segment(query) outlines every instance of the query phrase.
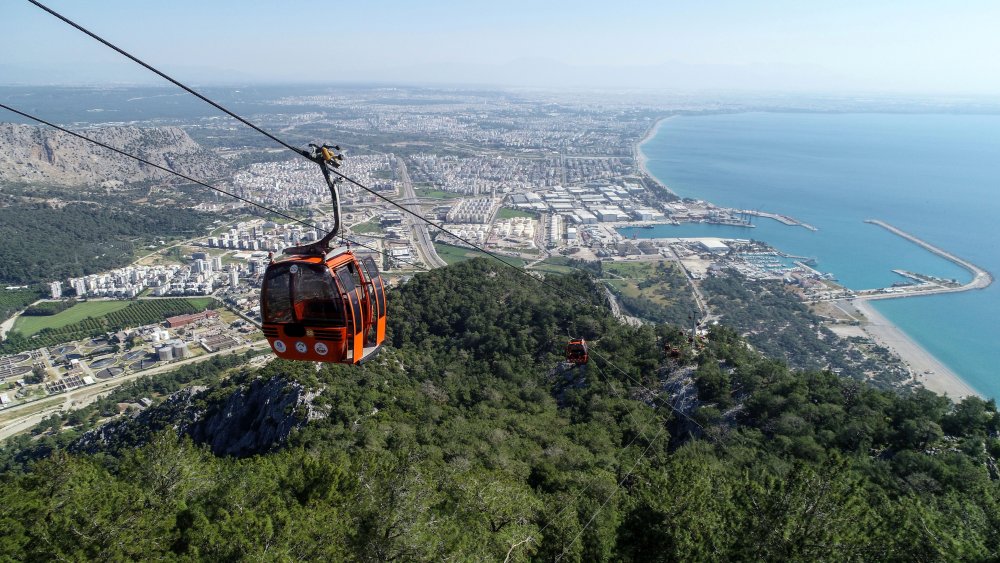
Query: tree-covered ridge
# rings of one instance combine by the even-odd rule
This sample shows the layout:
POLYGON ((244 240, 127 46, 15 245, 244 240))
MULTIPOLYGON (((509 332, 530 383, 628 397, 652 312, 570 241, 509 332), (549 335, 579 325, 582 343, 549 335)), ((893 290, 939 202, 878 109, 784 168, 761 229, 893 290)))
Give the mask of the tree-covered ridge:
POLYGON ((994 403, 971 398, 956 406, 926 391, 895 395, 825 372, 796 372, 751 350, 733 330, 714 328, 702 352, 686 349, 680 360, 663 353, 663 342, 680 340, 674 327, 632 328, 613 322, 594 285, 586 276, 550 277, 546 281, 595 304, 570 299, 503 266, 476 259, 416 277, 391 295, 391 346, 364 368, 273 362, 259 372, 235 376, 198 396, 208 411, 254 377, 283 376, 319 393, 312 402, 319 416, 268 453, 241 459, 212 456, 205 447, 169 433, 153 436, 145 446, 119 454, 68 455, 59 451, 21 471, 7 472, 0 494, 0 552, 16 559, 123 559, 534 560, 867 560, 929 561, 996 558, 998 543, 997 483, 993 473, 999 423, 994 403), (587 368, 567 371, 557 366, 568 334, 589 337, 596 355, 587 368), (692 376, 700 401, 683 415, 671 410, 665 381, 692 376), (679 423, 689 415, 703 427, 679 423))
POLYGON ((126 265, 135 257, 135 250, 159 237, 196 236, 209 221, 207 216, 182 206, 165 208, 148 205, 123 205, 112 202, 90 203, 75 202, 57 206, 46 203, 0 200, 0 284, 26 284, 87 275, 126 265))

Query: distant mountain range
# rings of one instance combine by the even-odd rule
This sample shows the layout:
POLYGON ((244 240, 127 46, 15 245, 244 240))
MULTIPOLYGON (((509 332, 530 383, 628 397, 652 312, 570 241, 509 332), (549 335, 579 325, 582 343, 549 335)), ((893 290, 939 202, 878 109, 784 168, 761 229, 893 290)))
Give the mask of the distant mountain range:
MULTIPOLYGON (((848 79, 826 68, 810 65, 768 64, 693 64, 674 61, 653 65, 638 65, 623 61, 618 65, 571 65, 539 57, 518 59, 499 64, 473 63, 429 63, 394 67, 361 65, 357 66, 346 65, 336 73, 336 81, 380 82, 451 85, 477 85, 501 87, 529 87, 587 89, 645 88, 694 91, 707 90, 742 91, 835 91, 853 88, 848 79)), ((161 84, 154 76, 138 68, 124 68, 120 65, 71 65, 55 63, 42 66, 0 64, 0 74, 6 84, 161 84)), ((231 69, 211 69, 200 67, 183 67, 170 70, 177 78, 200 84, 316 81, 316 76, 293 66, 286 69, 274 69, 249 72, 231 69)))

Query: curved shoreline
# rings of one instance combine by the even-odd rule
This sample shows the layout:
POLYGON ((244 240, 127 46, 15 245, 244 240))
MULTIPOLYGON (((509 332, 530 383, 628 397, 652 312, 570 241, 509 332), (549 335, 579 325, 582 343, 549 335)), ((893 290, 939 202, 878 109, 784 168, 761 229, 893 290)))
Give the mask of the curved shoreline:
MULTIPOLYGON (((851 304, 870 321, 862 328, 873 341, 890 349, 910 367, 916 381, 928 389, 957 401, 967 396, 983 396, 949 367, 939 360, 904 331, 876 310, 872 305, 864 302, 869 299, 850 300, 851 304)), ((994 278, 991 273, 949 253, 880 221, 869 220, 865 222, 877 225, 914 243, 939 256, 959 265, 973 274, 973 280, 959 288, 950 288, 936 293, 946 293, 983 288, 991 284, 994 278)), ((658 120, 633 147, 634 158, 643 174, 670 192, 675 193, 655 175, 650 172, 647 166, 647 159, 641 147, 657 134, 664 123, 676 116, 668 116, 658 120)), ((903 297, 896 295, 883 298, 903 297)))
POLYGON ((968 396, 976 396, 985 397, 970 385, 949 367, 934 356, 901 329, 876 310, 873 305, 862 299, 848 301, 854 308, 864 315, 867 321, 861 327, 874 342, 891 350, 899 356, 910 369, 915 381, 932 391, 946 396, 956 401, 968 396))
POLYGON ((637 164, 641 172, 646 176, 666 190, 675 195, 679 195, 674 192, 656 176, 650 172, 647 166, 648 160, 642 150, 643 145, 657 135, 661 127, 665 122, 676 117, 672 115, 657 120, 647 131, 643 137, 633 146, 633 158, 637 164))
MULTIPOLYGON (((955 264, 971 273, 974 277, 971 281, 958 287, 944 288, 917 293, 911 295, 922 295, 958 292, 985 288, 992 284, 994 278, 990 272, 968 261, 929 243, 911 234, 883 221, 874 219, 868 219, 863 222, 878 226, 900 237, 921 247, 930 252, 955 264)), ((897 297, 903 297, 908 295, 901 295, 897 297)))

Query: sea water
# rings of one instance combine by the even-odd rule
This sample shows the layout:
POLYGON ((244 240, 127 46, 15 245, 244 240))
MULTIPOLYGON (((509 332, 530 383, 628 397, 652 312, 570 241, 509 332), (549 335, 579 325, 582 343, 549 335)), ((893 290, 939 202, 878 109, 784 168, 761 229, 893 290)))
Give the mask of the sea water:
MULTIPOLYGON (((817 232, 755 217, 755 228, 693 224, 621 231, 628 236, 750 238, 764 241, 787 253, 815 258, 818 270, 831 273, 844 285, 853 289, 885 287, 903 279, 891 271, 896 268, 969 282, 971 273, 865 220, 880 219, 992 272, 1000 274, 1000 115, 747 113, 669 118, 641 147, 650 173, 682 197, 703 199, 721 206, 759 210, 788 215, 819 228, 817 232)), ((984 290, 871 302, 879 311, 983 395, 1000 398, 1000 282, 984 290)))

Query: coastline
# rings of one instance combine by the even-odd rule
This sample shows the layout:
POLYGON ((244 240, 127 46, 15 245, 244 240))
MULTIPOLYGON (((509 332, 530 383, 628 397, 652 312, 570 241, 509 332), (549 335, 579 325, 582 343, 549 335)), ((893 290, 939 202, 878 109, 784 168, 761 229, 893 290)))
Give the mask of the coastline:
MULTIPOLYGON (((921 239, 881 220, 869 219, 864 223, 876 225, 919 246, 932 253, 952 262, 965 269, 973 275, 973 279, 952 291, 965 291, 973 289, 984 289, 993 283, 994 279, 990 272, 970 262, 921 239)), ((936 291, 942 293, 948 291, 936 291)))
POLYGON ((927 389, 946 396, 956 401, 968 396, 982 396, 954 372, 887 319, 870 304, 861 299, 856 299, 848 302, 868 320, 861 327, 876 343, 890 349, 909 366, 915 379, 927 389))
POLYGON ((657 135, 662 125, 675 116, 668 116, 663 118, 658 119, 654 125, 647 130, 646 134, 634 145, 633 150, 634 159, 638 165, 641 172, 664 188, 673 193, 663 182, 649 171, 647 167, 647 158, 642 150, 642 145, 657 135))
MULTIPOLYGON (((848 302, 867 319, 862 328, 872 341, 889 349, 898 356, 908 365, 915 380, 928 390, 944 395, 957 402, 967 396, 983 396, 948 367, 880 313, 863 299, 855 299, 848 302)), ((675 116, 669 116, 658 120, 634 146, 633 150, 636 161, 642 173, 672 193, 675 193, 647 168, 647 158, 642 150, 642 146, 658 133, 663 124, 675 116)), ((974 276, 973 284, 982 283, 983 279, 974 269, 970 269, 974 276)), ((991 275, 986 271, 986 280, 993 281, 991 275)))

